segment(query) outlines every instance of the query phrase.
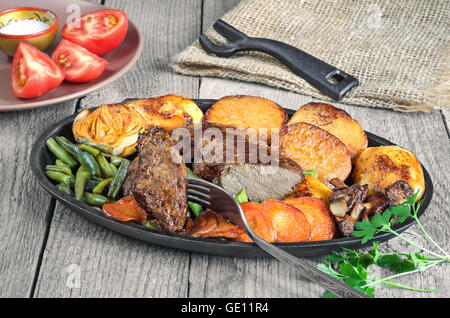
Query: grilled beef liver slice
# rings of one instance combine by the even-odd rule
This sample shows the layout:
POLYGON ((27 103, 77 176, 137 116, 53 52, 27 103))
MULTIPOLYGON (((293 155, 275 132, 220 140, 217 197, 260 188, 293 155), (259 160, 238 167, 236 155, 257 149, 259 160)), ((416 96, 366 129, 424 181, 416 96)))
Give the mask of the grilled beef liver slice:
POLYGON ((140 134, 138 138, 138 143, 139 157, 136 168, 129 177, 132 184, 130 191, 140 206, 150 214, 149 218, 155 218, 163 229, 172 232, 180 230, 183 228, 186 218, 187 204, 185 176, 186 176, 186 168, 179 155, 173 151, 174 147, 174 143, 167 132, 159 128, 150 128, 145 132, 140 134))

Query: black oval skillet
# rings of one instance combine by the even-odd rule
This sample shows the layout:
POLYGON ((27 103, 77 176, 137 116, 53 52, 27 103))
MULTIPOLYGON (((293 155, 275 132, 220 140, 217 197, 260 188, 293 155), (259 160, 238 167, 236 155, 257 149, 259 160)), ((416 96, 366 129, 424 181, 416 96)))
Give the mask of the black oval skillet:
MULTIPOLYGON (((48 138, 62 135, 73 141, 71 126, 77 114, 64 119, 45 130, 37 139, 32 148, 30 158, 31 169, 41 186, 55 198, 63 204, 96 223, 107 228, 125 235, 148 242, 168 247, 204 253, 228 256, 247 257, 271 257, 252 243, 235 242, 219 239, 209 239, 193 238, 156 230, 152 230, 140 225, 130 222, 119 222, 104 215, 100 209, 89 206, 60 191, 56 187, 45 175, 45 165, 53 164, 55 159, 53 155, 47 148, 45 142, 48 138)), ((280 243, 276 245, 297 256, 313 256, 327 254, 334 250, 338 250, 343 247, 356 249, 363 246, 359 238, 339 238, 326 241, 290 243, 280 243)), ((426 190, 423 197, 423 201, 418 212, 419 218, 424 213, 431 200, 433 192, 433 184, 427 171, 422 165, 425 178, 426 190)), ((369 146, 394 145, 393 143, 369 132, 365 132, 368 138, 369 146)), ((371 245, 374 240, 382 242, 391 239, 394 235, 387 233, 380 233, 363 245, 371 245)), ((194 100, 204 113, 216 100, 194 100)), ((412 220, 408 220, 393 228, 398 232, 403 232, 415 222, 412 220)), ((294 111, 289 109, 285 109, 289 116, 293 115, 294 111)))

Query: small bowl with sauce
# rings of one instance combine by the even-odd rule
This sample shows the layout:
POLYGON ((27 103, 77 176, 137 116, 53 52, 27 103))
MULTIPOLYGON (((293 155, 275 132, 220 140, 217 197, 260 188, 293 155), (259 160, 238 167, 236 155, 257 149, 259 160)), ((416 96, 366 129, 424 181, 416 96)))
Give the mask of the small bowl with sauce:
POLYGON ((0 49, 8 55, 8 56, 13 57, 20 40, 26 42, 36 47, 42 51, 46 50, 53 42, 57 33, 59 24, 59 19, 56 14, 46 9, 29 7, 11 9, 0 12, 0 49))

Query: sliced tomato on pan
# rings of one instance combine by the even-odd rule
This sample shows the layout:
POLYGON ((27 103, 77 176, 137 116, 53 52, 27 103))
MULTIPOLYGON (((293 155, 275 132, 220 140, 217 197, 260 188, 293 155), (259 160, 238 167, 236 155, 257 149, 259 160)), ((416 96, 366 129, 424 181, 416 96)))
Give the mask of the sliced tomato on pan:
POLYGON ((11 87, 15 96, 22 98, 32 98, 40 96, 43 94, 60 85, 64 78, 64 72, 50 57, 33 46, 24 42, 20 42, 17 48, 13 59, 10 76, 11 87))
POLYGON ((65 80, 73 82, 87 82, 98 78, 103 72, 108 63, 106 60, 91 52, 79 45, 73 43, 67 40, 63 39, 58 45, 50 57, 65 70, 65 80))
POLYGON ((106 9, 88 13, 83 15, 78 19, 66 24, 62 30, 62 37, 85 48, 94 53, 101 56, 107 54, 120 44, 124 39, 126 35, 128 26, 128 20, 126 15, 123 11, 112 9, 106 9))

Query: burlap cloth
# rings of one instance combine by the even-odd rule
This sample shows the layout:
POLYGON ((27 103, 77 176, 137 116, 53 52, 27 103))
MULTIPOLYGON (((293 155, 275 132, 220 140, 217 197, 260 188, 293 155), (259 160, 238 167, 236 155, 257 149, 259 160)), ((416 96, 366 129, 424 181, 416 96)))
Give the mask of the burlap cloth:
MULTIPOLYGON (((393 1, 311 0, 244 0, 235 8, 226 14, 222 19, 250 36, 275 39, 295 46, 358 78, 361 85, 352 90, 342 101, 343 103, 386 108, 402 111, 426 111, 435 107, 450 106, 450 44, 450 0, 397 0, 393 1)), ((172 59, 171 65, 176 72, 189 75, 221 77, 261 83, 328 100, 329 99, 292 72, 277 60, 266 54, 257 52, 242 52, 230 58, 221 58, 209 55, 196 42, 172 59)), ((209 38, 220 45, 227 42, 211 28, 206 33, 209 38)))

